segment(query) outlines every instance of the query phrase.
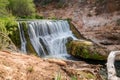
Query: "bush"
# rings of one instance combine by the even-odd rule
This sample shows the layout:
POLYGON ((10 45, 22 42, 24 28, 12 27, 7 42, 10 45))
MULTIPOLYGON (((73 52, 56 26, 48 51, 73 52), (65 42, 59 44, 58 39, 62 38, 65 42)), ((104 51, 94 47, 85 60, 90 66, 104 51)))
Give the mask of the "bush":
POLYGON ((15 22, 15 17, 11 16, 9 18, 5 17, 7 18, 0 18, 0 32, 1 32, 10 37, 15 44, 18 44, 18 39, 19 41, 18 37, 15 37, 20 35, 18 33, 20 32, 17 31, 18 25, 16 21, 15 22))
POLYGON ((0 0, 0 17, 4 17, 8 15, 8 13, 6 9, 8 4, 9 4, 8 0, 0 0))
POLYGON ((0 18, 0 21, 1 31, 5 33, 7 32, 8 35, 13 34, 13 30, 14 32, 17 28, 17 22, 15 21, 15 17, 12 16, 8 18, 7 17, 5 18, 0 18))
MULTIPOLYGON (((16 38, 18 39, 16 36, 19 36, 15 31, 17 30, 17 22, 15 21, 15 18, 13 16, 9 16, 9 18, 5 17, 4 18, 0 18, 0 47, 2 50, 3 48, 7 48, 9 46, 9 43, 11 45, 12 44, 12 46, 14 46, 11 40, 13 40, 14 43, 17 43, 18 41, 16 40, 16 38), (1 33, 3 33, 1 34, 1 33), (8 36, 10 36, 8 37, 8 36), (12 38, 10 39, 10 38, 12 38), (16 36, 15 35, 16 35, 16 36), (10 37, 10 38, 9 37, 10 37)), ((12 47, 12 49, 14 48, 15 49, 14 47, 12 47)), ((19 32, 17 31, 17 32, 19 32)), ((20 40, 20 39, 19 39, 20 40)), ((20 41, 19 41, 20 42, 20 41)))
POLYGON ((36 14, 35 17, 37 19, 44 19, 44 16, 43 16, 36 14))
POLYGON ((13 15, 24 18, 29 18, 34 17, 35 13, 35 7, 33 1, 34 0, 9 0, 9 5, 8 6, 9 10, 13 13, 13 15))
POLYGON ((2 32, 6 34, 8 34, 8 33, 3 22, 0 20, 0 32, 2 32))

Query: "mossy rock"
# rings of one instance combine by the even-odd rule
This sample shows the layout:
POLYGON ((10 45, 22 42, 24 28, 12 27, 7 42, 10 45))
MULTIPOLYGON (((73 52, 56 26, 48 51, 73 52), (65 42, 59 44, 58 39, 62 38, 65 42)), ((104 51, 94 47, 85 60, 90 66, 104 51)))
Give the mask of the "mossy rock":
POLYGON ((71 41, 66 44, 68 53, 76 57, 79 57, 87 59, 101 60, 106 60, 107 56, 106 55, 102 55, 102 53, 98 52, 103 49, 99 48, 101 49, 96 48, 96 47, 92 42, 83 40, 74 40, 72 41, 71 41))

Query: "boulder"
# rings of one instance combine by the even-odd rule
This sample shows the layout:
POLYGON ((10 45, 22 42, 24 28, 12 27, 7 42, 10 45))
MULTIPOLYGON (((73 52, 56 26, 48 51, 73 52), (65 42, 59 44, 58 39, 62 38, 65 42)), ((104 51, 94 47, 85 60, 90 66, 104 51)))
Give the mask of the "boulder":
POLYGON ((98 60, 106 60, 107 59, 106 50, 103 48, 98 46, 92 42, 84 40, 72 40, 74 41, 70 41, 66 44, 67 48, 67 52, 72 55, 79 58, 91 59, 98 60))

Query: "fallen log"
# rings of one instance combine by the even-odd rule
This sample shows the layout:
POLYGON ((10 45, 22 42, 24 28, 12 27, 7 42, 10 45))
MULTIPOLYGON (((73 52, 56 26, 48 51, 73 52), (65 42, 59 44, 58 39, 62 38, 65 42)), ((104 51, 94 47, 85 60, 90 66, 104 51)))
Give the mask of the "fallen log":
POLYGON ((114 67, 115 57, 119 55, 120 55, 120 51, 111 51, 107 59, 107 68, 108 76, 108 80, 120 80, 120 78, 118 76, 117 78, 116 72, 115 65, 114 67))

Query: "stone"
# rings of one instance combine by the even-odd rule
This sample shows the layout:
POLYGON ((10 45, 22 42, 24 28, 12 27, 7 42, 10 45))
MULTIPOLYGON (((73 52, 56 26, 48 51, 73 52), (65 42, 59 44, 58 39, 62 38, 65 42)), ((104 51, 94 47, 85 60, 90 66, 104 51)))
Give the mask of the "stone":
POLYGON ((103 55, 106 53, 104 49, 104 48, 99 47, 92 42, 84 40, 74 40, 66 44, 68 53, 76 57, 81 58, 89 59, 100 60, 106 60, 107 59, 107 55, 103 55))

